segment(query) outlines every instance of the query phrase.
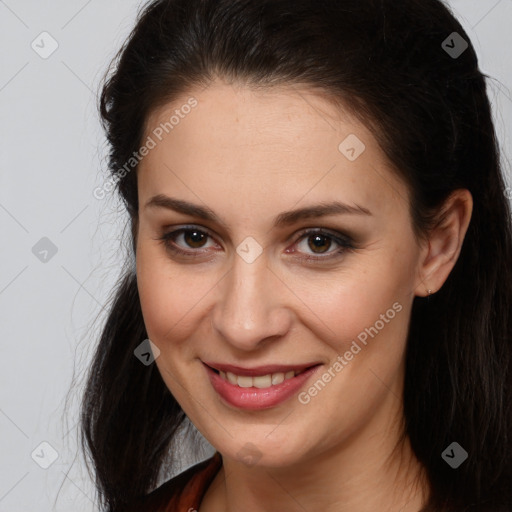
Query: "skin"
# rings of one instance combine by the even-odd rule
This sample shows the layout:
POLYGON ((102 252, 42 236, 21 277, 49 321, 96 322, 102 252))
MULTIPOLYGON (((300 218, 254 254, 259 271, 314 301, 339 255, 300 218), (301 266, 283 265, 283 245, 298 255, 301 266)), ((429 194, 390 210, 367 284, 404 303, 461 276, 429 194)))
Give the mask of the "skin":
MULTIPOLYGON (((440 289, 457 260, 472 212, 472 199, 468 190, 457 190, 446 203, 446 218, 423 242, 414 238, 407 189, 366 127, 312 91, 289 86, 259 91, 218 79, 205 90, 195 90, 153 112, 147 122, 147 135, 193 95, 199 103, 142 161, 138 169, 139 215, 136 250, 138 284, 144 319, 150 339, 161 351, 155 362, 166 384, 195 426, 222 455, 224 464, 206 493, 199 512, 270 511, 419 511, 429 490, 422 467, 414 457, 407 438, 400 443, 405 348, 412 300, 440 289), (202 361, 215 361, 249 367, 271 364, 321 362, 320 377, 367 327, 373 326, 397 302, 402 308, 307 405, 299 402, 296 396, 275 407, 259 411, 241 411, 223 402, 209 383, 202 361), (290 226, 274 227, 274 219, 281 212, 335 200, 369 209, 372 215, 346 213, 299 220, 290 226), (158 193, 210 208, 222 222, 207 221, 160 207, 145 206, 158 193), (211 235, 201 242, 179 235, 174 241, 182 250, 199 253, 200 257, 174 256, 159 239, 163 234, 190 225, 211 235), (352 236, 355 248, 334 256, 339 245, 332 239, 323 239, 315 252, 314 237, 301 236, 306 228, 320 228, 352 236), (355 161, 350 161, 337 148, 349 134, 355 134, 367 147, 355 161), (265 250, 249 264, 235 250, 250 235, 265 250), (240 458, 249 442, 257 455, 249 465, 240 458), (308 263, 307 256, 325 259, 308 263)), ((318 377, 304 385, 307 390, 318 377)))

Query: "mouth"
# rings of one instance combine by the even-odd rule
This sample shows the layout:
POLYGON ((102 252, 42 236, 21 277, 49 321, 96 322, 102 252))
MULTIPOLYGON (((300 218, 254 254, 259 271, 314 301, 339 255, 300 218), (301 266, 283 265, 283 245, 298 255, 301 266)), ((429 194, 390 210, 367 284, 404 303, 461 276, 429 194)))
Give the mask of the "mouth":
POLYGON ((275 365, 246 369, 230 365, 214 364, 216 363, 206 364, 218 375, 224 380, 234 385, 244 388, 255 387, 259 389, 263 389, 278 385, 285 381, 293 378, 313 367, 318 365, 318 363, 313 363, 302 365, 291 366, 275 365))
POLYGON ((292 365, 273 365, 251 368, 244 368, 217 363, 203 363, 213 388, 226 403, 237 408, 258 410, 276 406, 289 398, 302 387, 312 374, 320 367, 322 363, 312 363, 292 365))

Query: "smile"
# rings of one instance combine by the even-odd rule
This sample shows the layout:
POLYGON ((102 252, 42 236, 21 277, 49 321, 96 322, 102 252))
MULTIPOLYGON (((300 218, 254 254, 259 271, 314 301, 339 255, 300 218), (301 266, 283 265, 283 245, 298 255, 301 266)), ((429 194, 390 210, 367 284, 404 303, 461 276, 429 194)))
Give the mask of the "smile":
POLYGON ((222 378, 234 385, 244 388, 255 387, 261 389, 268 388, 280 384, 286 380, 293 378, 300 373, 292 370, 285 373, 281 372, 254 377, 248 376, 236 375, 233 373, 220 371, 219 373, 222 378))
POLYGON ((237 408, 255 410, 270 408, 282 403, 299 391, 310 377, 322 364, 316 363, 298 365, 294 367, 290 365, 284 366, 273 365, 249 369, 214 363, 204 363, 211 385, 224 402, 237 408))

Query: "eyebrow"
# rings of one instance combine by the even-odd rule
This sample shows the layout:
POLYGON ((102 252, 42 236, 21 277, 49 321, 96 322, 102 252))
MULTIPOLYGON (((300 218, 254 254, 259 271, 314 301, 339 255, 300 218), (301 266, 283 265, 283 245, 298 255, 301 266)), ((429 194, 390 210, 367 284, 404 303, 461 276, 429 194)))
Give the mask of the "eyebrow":
MULTIPOLYGON (((280 213, 275 219, 274 224, 275 227, 283 227, 295 224, 301 220, 339 214, 351 214, 372 216, 370 210, 356 204, 353 206, 337 201, 326 203, 322 203, 280 213)), ((144 209, 149 208, 162 208, 172 210, 176 212, 220 224, 227 229, 226 225, 210 208, 197 205, 186 201, 173 198, 160 194, 153 197, 145 204, 144 209)))

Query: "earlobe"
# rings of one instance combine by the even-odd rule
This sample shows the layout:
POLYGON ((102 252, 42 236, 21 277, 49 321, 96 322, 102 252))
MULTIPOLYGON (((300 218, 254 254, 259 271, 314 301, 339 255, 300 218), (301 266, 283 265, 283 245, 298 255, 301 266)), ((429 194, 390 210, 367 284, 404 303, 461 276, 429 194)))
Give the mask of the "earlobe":
POLYGON ((442 287, 456 263, 461 251, 463 243, 471 218, 473 206, 472 194, 466 189, 457 189, 447 198, 440 212, 439 220, 429 233, 427 242, 421 252, 419 274, 419 283, 415 290, 415 295, 424 297, 436 292, 442 287))

